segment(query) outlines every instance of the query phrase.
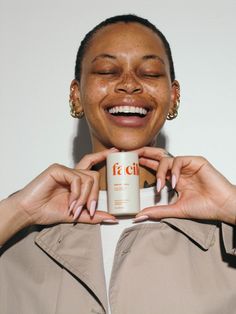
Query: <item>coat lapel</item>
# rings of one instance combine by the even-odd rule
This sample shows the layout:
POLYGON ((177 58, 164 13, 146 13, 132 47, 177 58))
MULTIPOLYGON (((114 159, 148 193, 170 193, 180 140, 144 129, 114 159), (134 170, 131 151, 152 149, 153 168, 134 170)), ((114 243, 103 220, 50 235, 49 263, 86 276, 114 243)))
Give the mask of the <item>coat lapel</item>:
POLYGON ((92 292, 103 306, 103 308, 107 311, 108 306, 104 271, 102 253, 100 229, 100 225, 80 224, 61 224, 48 228, 43 229, 36 237, 35 241, 38 246, 61 265, 69 271, 85 284, 92 292))
POLYGON ((214 241, 214 235, 216 227, 217 227, 216 222, 212 221, 196 220, 181 219, 171 218, 166 218, 168 219, 164 219, 161 221, 175 228, 184 234, 191 239, 200 246, 203 250, 208 250, 213 243, 214 241))

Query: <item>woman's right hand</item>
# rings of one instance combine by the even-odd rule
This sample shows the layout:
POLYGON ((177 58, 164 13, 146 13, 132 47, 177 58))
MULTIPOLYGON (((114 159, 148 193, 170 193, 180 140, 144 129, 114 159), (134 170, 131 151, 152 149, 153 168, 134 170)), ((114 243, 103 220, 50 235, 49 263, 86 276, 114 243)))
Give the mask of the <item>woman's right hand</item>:
POLYGON ((43 172, 19 192, 10 197, 22 212, 28 216, 28 224, 41 224, 45 225, 64 222, 80 222, 94 224, 105 222, 116 222, 115 217, 105 212, 99 211, 95 211, 99 190, 99 176, 98 172, 90 170, 92 166, 105 160, 108 154, 115 150, 111 149, 97 153, 86 155, 79 163, 75 169, 56 164, 52 165, 43 172), (85 208, 88 210, 83 210, 85 208))

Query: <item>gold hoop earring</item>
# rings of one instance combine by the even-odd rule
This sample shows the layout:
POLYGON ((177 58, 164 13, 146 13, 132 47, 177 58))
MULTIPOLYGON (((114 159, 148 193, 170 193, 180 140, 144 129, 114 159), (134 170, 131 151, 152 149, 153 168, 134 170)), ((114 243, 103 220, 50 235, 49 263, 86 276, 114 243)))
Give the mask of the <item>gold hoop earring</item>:
POLYGON ((75 107, 71 99, 69 102, 70 108, 70 110, 71 108, 70 113, 73 118, 81 119, 84 115, 84 111, 77 112, 75 109, 75 107))
POLYGON ((167 120, 171 120, 175 119, 178 115, 178 111, 180 102, 180 100, 177 100, 177 101, 174 106, 168 114, 167 116, 167 120))

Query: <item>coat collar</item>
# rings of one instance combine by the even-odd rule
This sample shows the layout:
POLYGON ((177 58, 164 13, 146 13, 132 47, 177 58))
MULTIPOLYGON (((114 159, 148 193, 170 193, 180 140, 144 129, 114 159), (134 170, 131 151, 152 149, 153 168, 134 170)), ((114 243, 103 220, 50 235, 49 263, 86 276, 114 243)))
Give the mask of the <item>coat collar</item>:
POLYGON ((95 295, 105 310, 106 312, 108 307, 107 303, 107 299, 105 279, 103 264, 100 229, 100 225, 78 224, 60 224, 42 230, 36 237, 35 240, 36 244, 44 251, 66 269, 72 273, 84 283, 95 295))
MULTIPOLYGON (((160 221, 163 222, 176 229, 191 239, 203 249, 207 251, 212 244, 214 237, 214 232, 216 228, 216 223, 211 221, 197 220, 182 219, 172 218, 167 218, 160 221)), ((150 204, 150 206, 159 205, 164 205, 175 202, 177 200, 178 196, 175 190, 173 190, 170 186, 166 186, 157 196, 155 187, 146 188, 140 190, 141 195, 140 199, 146 199, 145 194, 146 196, 148 192, 149 199, 153 199, 153 204, 150 204)), ((103 210, 107 211, 107 191, 100 191, 99 198, 99 208, 103 208, 103 210)), ((130 227, 137 230, 141 224, 130 227)), ((145 207, 148 205, 144 204, 142 205, 145 207)))
MULTIPOLYGON (((35 239, 36 244, 50 256, 65 268, 79 278, 95 295, 106 311, 108 307, 102 252, 101 242, 100 225, 78 224, 60 224, 55 226, 43 229, 37 236, 35 239)), ((216 228, 216 224, 211 222, 171 218, 164 219, 160 222, 166 224, 182 233, 193 241, 204 250, 208 250, 214 241, 214 233, 216 228)), ((142 229, 144 224, 140 224, 131 227, 131 229, 142 229)))
POLYGON ((217 226, 216 222, 213 221, 197 220, 179 219, 173 218, 166 218, 161 221, 175 228, 191 239, 203 249, 207 251, 214 242, 214 236, 215 230, 217 226))

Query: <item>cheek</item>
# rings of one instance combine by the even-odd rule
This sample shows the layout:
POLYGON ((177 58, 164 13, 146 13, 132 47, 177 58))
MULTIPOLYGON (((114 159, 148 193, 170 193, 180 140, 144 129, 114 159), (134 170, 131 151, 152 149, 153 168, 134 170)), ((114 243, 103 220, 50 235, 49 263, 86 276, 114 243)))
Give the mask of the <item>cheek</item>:
POLYGON ((149 96, 150 94, 154 102, 156 102, 158 106, 157 107, 160 111, 160 109, 164 112, 168 111, 171 104, 171 86, 170 86, 167 84, 161 84, 154 86, 149 86, 148 89, 149 96))
POLYGON ((90 90, 91 92, 91 89, 94 93, 101 94, 107 94, 110 88, 109 84, 105 81, 100 79, 88 79, 87 85, 90 90))
POLYGON ((81 100, 84 107, 85 107, 89 105, 93 105, 99 104, 99 103, 102 99, 108 95, 110 87, 109 87, 107 83, 103 82, 101 80, 89 79, 85 80, 87 81, 83 81, 83 83, 81 86, 81 100))

